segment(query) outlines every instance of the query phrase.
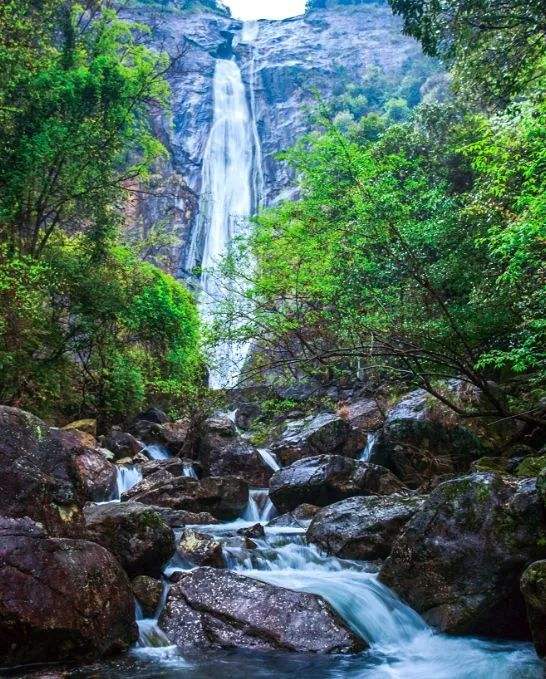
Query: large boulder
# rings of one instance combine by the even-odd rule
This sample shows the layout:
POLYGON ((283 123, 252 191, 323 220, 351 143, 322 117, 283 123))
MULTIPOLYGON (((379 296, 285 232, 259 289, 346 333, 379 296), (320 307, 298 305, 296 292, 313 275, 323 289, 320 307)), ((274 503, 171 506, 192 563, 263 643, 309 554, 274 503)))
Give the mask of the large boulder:
POLYGON ((104 447, 113 453, 115 460, 133 459, 142 451, 144 447, 142 443, 135 438, 132 434, 119 430, 121 429, 112 428, 108 435, 101 438, 102 444, 104 447))
POLYGON ((9 517, 29 517, 42 524, 50 535, 62 537, 80 537, 83 531, 83 518, 81 510, 85 501, 85 493, 75 462, 75 454, 80 448, 78 443, 75 451, 72 433, 50 428, 42 421, 30 414, 15 408, 0 406, 0 514, 9 517))
POLYGON ((369 433, 375 431, 380 428, 383 423, 384 417, 382 410, 376 399, 364 398, 347 403, 337 413, 350 425, 350 430, 348 438, 342 449, 341 453, 350 457, 359 457, 366 446, 369 433))
POLYGON ((73 452, 74 466, 82 486, 87 500, 95 502, 107 501, 115 497, 117 490, 117 467, 107 459, 105 450, 99 447, 95 440, 88 435, 77 430, 67 430, 63 436, 64 445, 70 448, 73 452))
POLYGON ((86 525, 89 538, 108 549, 119 561, 129 576, 146 575, 159 577, 165 564, 175 552, 175 540, 173 531, 159 514, 149 507, 135 503, 112 503, 104 505, 90 505, 85 508, 86 525))
POLYGON ((365 645, 322 598, 312 594, 297 592, 268 584, 234 573, 211 568, 200 568, 183 575, 170 591, 158 624, 170 640, 188 654, 199 654, 207 650, 237 648, 253 650, 316 653, 354 653, 363 649, 365 645))
POLYGON ((532 564, 525 571, 521 579, 521 589, 525 600, 532 637, 538 654, 542 657, 546 657, 546 559, 532 564))
POLYGON ((146 420, 137 420, 133 425, 130 432, 139 440, 147 444, 158 444, 164 447, 171 455, 178 456, 193 456, 193 437, 192 424, 190 419, 184 419, 174 422, 167 422, 162 424, 146 420))
POLYGON ((318 545, 328 553, 341 558, 366 560, 383 559, 389 555, 394 541, 417 510, 423 506, 424 499, 417 496, 392 495, 385 496, 354 497, 331 505, 320 510, 313 519, 307 532, 308 541, 318 545))
POLYGON ((305 503, 323 507, 349 497, 371 495, 388 495, 405 489, 403 485, 388 469, 375 465, 356 461, 347 457, 332 455, 324 455, 316 457, 303 459, 286 468, 276 471, 270 482, 270 496, 273 503, 280 513, 293 511, 298 505, 305 503))
POLYGON ((299 460, 324 454, 341 454, 351 435, 351 426, 347 420, 334 413, 323 413, 289 423, 281 437, 270 445, 271 452, 276 456, 282 466, 288 466, 299 460))
POLYGON ((249 495, 249 487, 245 481, 236 477, 210 477, 200 480, 184 477, 173 477, 150 486, 144 486, 148 479, 131 489, 130 495, 122 497, 148 505, 155 505, 177 510, 183 510, 194 513, 208 513, 220 520, 228 520, 237 518, 242 515, 248 503, 249 495))
POLYGON ((535 480, 519 480, 490 473, 471 475, 443 483, 432 493, 395 542, 391 554, 381 569, 380 579, 402 597, 430 623, 447 633, 502 637, 528 638, 529 632, 523 599, 520 592, 519 579, 526 566, 546 555, 546 536, 543 510, 538 499, 535 480))
POLYGON ((12 519, 0 518, 0 666, 11 665, 89 659, 126 650, 138 637, 133 598, 127 578, 113 556, 101 546, 87 541, 48 537, 43 528, 29 519, 12 519))
MULTIPOLYGON (((383 429, 379 434, 371 451, 369 461, 388 468, 409 487, 416 488, 433 477, 453 473, 468 473, 472 462, 487 454, 487 448, 474 431, 464 425, 462 420, 424 390, 420 389, 405 396, 388 412, 383 429)), ((453 381, 446 386, 449 390, 452 398, 457 398, 460 385, 459 381, 453 381)))
POLYGON ((239 476, 253 486, 262 487, 267 486, 273 471, 263 460, 257 448, 246 441, 238 435, 230 419, 216 416, 207 420, 204 424, 204 429, 199 444, 199 459, 207 476, 219 476, 232 475, 239 476))

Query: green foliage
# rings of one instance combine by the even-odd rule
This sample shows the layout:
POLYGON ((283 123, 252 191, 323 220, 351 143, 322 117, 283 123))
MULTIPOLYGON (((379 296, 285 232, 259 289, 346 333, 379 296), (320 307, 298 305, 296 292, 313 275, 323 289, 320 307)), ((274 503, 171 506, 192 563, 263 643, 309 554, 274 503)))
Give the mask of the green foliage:
POLYGON ((426 54, 441 57, 456 66, 455 73, 466 94, 480 97, 490 102, 503 104, 513 96, 535 84, 540 75, 544 76, 546 64, 545 54, 546 14, 543 0, 435 0, 431 2, 420 0, 388 0, 394 12, 403 16, 405 32, 421 41, 426 54))
POLYGON ((163 76, 169 60, 148 50, 139 39, 148 29, 121 21, 108 2, 80 5, 70 0, 7 0, 0 7, 0 66, 4 76, 0 83, 0 374, 0 400, 48 416, 70 418, 94 414, 104 423, 127 418, 152 399, 167 405, 179 403, 194 391, 201 378, 199 323, 195 304, 188 291, 168 275, 138 259, 133 251, 119 245, 118 231, 124 220, 123 208, 128 186, 146 181, 151 163, 164 152, 148 126, 150 108, 165 103, 169 91, 163 76))

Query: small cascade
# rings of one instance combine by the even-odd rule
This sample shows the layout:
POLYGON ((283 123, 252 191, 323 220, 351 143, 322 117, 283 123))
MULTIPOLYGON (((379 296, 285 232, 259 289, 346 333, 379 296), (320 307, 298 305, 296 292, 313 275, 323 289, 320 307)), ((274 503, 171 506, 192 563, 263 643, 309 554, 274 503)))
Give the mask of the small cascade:
POLYGON ((138 465, 130 465, 126 466, 118 466, 117 471, 117 499, 120 500, 123 494, 127 492, 136 485, 142 481, 143 477, 142 473, 138 465))
POLYGON ((373 450, 377 442, 379 436, 379 432, 372 432, 368 434, 367 441, 366 445, 359 459, 361 461, 367 462, 370 461, 373 450))
POLYGON ((150 444, 144 448, 143 453, 152 460, 166 460, 171 458, 172 456, 166 447, 160 444, 150 444))
POLYGON ((280 470, 280 466, 275 456, 270 450, 266 449, 258 449, 259 454, 265 463, 267 465, 274 471, 280 470))
POLYGON ((242 518, 245 521, 255 523, 262 522, 266 522, 272 519, 275 515, 275 508, 269 497, 268 489, 252 489, 250 492, 249 502, 242 518))
POLYGON ((198 479, 198 477, 194 466, 192 462, 188 461, 184 461, 183 464, 183 477, 198 479))

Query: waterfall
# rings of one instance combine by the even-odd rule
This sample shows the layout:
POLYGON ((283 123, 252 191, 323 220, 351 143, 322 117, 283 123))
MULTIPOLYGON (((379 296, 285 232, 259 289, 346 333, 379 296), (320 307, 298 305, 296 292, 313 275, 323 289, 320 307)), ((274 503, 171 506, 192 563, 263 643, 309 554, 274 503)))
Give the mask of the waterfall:
POLYGON ((275 514, 275 509, 269 497, 268 489, 254 489, 250 491, 249 502, 242 519, 246 521, 253 523, 269 521, 275 514))
MULTIPOLYGON (((251 57, 250 71, 251 89, 249 104, 239 65, 232 59, 217 59, 213 82, 213 95, 214 111, 212 125, 203 158, 202 181, 198 221, 192 237, 185 267, 190 272, 199 264, 199 249, 202 242, 200 310, 205 321, 210 321, 217 306, 230 298, 229 286, 214 270, 227 253, 234 238, 248 231, 250 215, 257 210, 263 193, 262 155, 255 115, 254 72, 254 61, 251 57)), ((217 389, 235 386, 248 352, 248 344, 233 342, 219 345, 211 359, 210 386, 217 389)), ((247 39, 252 33, 243 29, 241 37, 247 39)))
POLYGON ((171 458, 172 456, 166 447, 160 444, 149 444, 144 448, 143 453, 152 460, 166 460, 171 458))
POLYGON ((117 493, 118 499, 121 499, 122 495, 127 492, 143 479, 142 473, 140 469, 137 465, 131 465, 127 466, 118 466, 117 471, 117 493))
POLYGON ((365 446, 359 459, 360 461, 369 462, 375 446, 377 442, 379 436, 379 432, 373 432, 368 434, 366 446, 365 446))

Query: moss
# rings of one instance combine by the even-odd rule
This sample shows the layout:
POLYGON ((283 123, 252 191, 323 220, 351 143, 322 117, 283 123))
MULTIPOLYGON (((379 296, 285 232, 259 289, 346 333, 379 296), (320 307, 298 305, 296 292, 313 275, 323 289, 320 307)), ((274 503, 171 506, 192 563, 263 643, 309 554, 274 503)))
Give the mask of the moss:
POLYGON ((517 468, 516 473, 517 477, 537 477, 544 468, 546 468, 546 455, 535 457, 528 457, 523 460, 517 468))

